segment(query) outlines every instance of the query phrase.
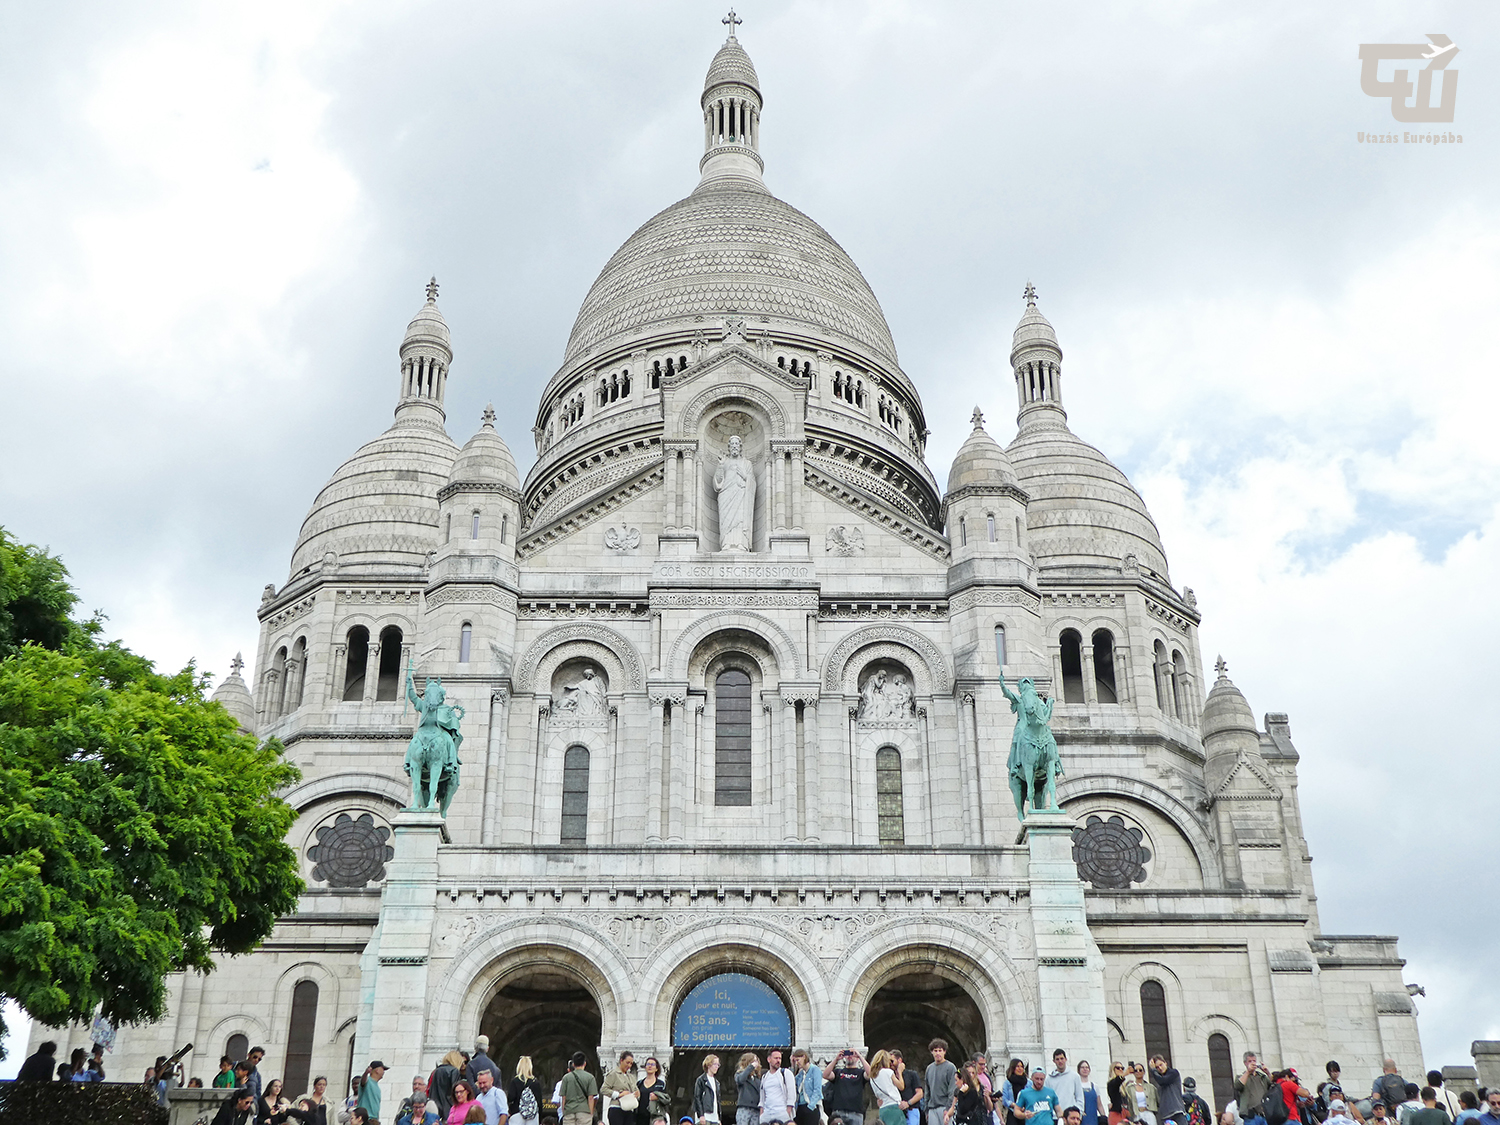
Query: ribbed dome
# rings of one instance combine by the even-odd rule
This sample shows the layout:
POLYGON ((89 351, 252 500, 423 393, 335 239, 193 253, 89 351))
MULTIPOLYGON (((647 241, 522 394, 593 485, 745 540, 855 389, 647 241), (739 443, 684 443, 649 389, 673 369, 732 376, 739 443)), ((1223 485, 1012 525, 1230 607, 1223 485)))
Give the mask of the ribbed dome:
POLYGON ((1169 569, 1158 531, 1144 502, 1123 473, 1099 451, 1076 437, 1055 413, 1052 417, 1027 418, 1007 452, 1021 487, 1030 495, 1027 512, 1028 544, 1040 565, 1119 569, 1126 555, 1135 555, 1141 567, 1156 571, 1166 582, 1169 569))
POLYGON ((973 431, 960 448, 951 466, 947 489, 950 494, 966 486, 996 486, 1004 484, 1016 485, 1017 481, 1014 471, 1004 451, 982 426, 982 417, 976 408, 973 431))
POLYGON ((1213 735, 1229 731, 1238 731, 1257 736, 1257 729, 1253 712, 1244 696, 1228 677, 1222 669, 1205 702, 1201 717, 1201 734, 1206 743, 1213 735))
POLYGON ((749 86, 759 94, 758 76, 752 61, 736 38, 729 38, 712 60, 706 76, 704 88, 705 92, 720 84, 727 83, 737 83, 749 86))
POLYGON ((327 551, 337 554, 341 573, 370 574, 408 571, 419 574, 426 555, 438 545, 438 491, 447 483, 458 449, 438 424, 418 417, 398 419, 388 430, 359 449, 333 476, 319 493, 301 529, 292 562, 292 576, 320 562, 327 551))
POLYGON ((1029 304, 1015 331, 1013 338, 1013 352, 1029 344, 1048 344, 1058 348, 1058 341, 1052 325, 1034 304, 1029 304))
POLYGON ((241 656, 237 653, 230 675, 223 680, 211 696, 212 700, 221 704, 236 719, 243 730, 251 734, 255 733, 256 717, 252 697, 245 682, 239 673, 243 664, 241 656))
POLYGON ((437 345, 451 354, 451 341, 449 329, 436 303, 436 285, 435 280, 429 284, 429 295, 426 301, 409 323, 404 336, 402 348, 414 343, 437 345))
POLYGON ((763 191, 739 181, 708 185, 653 217, 632 235, 605 266, 583 302, 567 346, 565 365, 589 351, 673 327, 702 328, 701 315, 715 328, 726 313, 738 313, 754 321, 761 317, 846 340, 895 366, 896 348, 878 302, 856 265, 828 233, 806 215, 763 191))
POLYGON ((491 405, 484 412, 481 427, 462 449, 454 461, 448 477, 449 484, 500 484, 519 490, 519 475, 514 459, 506 444, 494 429, 495 413, 491 405))

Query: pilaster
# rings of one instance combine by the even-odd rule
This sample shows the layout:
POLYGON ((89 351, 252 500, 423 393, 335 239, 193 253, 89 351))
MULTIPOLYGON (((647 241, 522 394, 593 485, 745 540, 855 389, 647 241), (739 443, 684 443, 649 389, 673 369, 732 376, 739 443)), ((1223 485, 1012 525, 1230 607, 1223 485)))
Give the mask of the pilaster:
POLYGON ((1104 960, 1087 927, 1084 889, 1072 857, 1072 833, 1078 822, 1061 809, 1031 812, 1022 823, 1029 852, 1028 872, 1030 909, 1037 953, 1039 1032, 1047 1052, 1061 1048, 1072 1058, 1109 1058, 1104 985, 1104 960))

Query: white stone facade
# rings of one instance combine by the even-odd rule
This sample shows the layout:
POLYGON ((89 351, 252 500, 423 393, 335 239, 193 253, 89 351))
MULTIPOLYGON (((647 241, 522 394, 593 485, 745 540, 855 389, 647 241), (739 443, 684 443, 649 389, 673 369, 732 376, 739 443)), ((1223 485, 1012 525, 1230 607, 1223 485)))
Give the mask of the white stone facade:
POLYGON ((525 1042, 552 989, 596 1024, 601 1058, 623 1047, 671 1058, 675 1007, 693 986, 720 970, 758 974, 782 995, 798 1042, 823 1059, 848 1043, 878 1047, 880 990, 945 982, 963 994, 926 1022, 997 1059, 1040 1060, 1057 1045, 1091 1061, 1102 1087, 1108 1061, 1147 1054, 1142 985, 1160 985, 1173 1060, 1211 1092, 1210 1041, 1312 1071, 1334 1056, 1357 1084, 1393 1055, 1407 1074, 1421 1069, 1420 1044, 1393 937, 1322 935, 1297 798, 1297 760, 1285 715, 1256 720, 1222 673, 1205 696, 1194 596, 1172 584, 1155 524, 1123 473, 1066 428, 1059 342, 1030 294, 1011 356, 1020 432, 1004 449, 976 422, 942 490, 924 461, 925 413, 868 284, 827 232, 765 189, 758 150, 761 97, 753 64, 733 36, 711 66, 703 97, 705 152, 699 189, 648 222, 612 257, 585 300, 560 369, 544 387, 535 425, 538 461, 524 482, 488 419, 462 449, 445 433, 443 399, 454 351, 433 292, 406 332, 395 424, 356 453, 316 497, 281 588, 266 587, 253 692, 233 676, 224 698, 248 728, 282 739, 305 780, 288 794, 309 890, 260 952, 172 984, 171 1014, 157 1027, 124 1030, 114 1066, 125 1074, 189 1040, 204 1080, 234 1034, 267 1048, 266 1076, 287 1070, 295 986, 318 985, 304 1069, 336 1080, 376 1055, 388 1063, 386 1100, 480 1030, 525 1042), (446 822, 413 812, 402 763, 413 720, 402 699, 406 669, 438 676, 465 711, 462 786, 446 822), (1064 812, 1019 824, 1006 777, 1013 718, 996 678, 1004 671, 1054 698, 1064 812), (732 435, 757 468, 751 552, 721 552, 712 477, 732 435), (1094 816, 1149 853, 1123 888, 1081 882, 1070 831, 1094 816), (388 846, 383 875, 346 887, 335 874, 388 846), (570 702, 587 668, 602 685, 604 706, 570 702), (492 1008, 511 985, 516 1007, 492 1008))

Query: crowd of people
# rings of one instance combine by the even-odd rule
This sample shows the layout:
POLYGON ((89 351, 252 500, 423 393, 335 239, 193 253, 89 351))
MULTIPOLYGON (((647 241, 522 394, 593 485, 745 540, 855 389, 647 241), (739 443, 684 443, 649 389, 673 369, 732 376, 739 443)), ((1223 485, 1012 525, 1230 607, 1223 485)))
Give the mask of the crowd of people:
MULTIPOLYGON (((1101 1093, 1087 1060, 1072 1067, 1064 1050, 1053 1051, 1051 1069, 1013 1058, 996 1079, 983 1053, 959 1063, 949 1060, 946 1041, 933 1039, 927 1066, 908 1065, 900 1050, 881 1049, 868 1059, 851 1047, 819 1067, 804 1049, 742 1052, 730 1075, 721 1076, 720 1056, 707 1054, 675 1125, 868 1125, 933 1125, 1500 1125, 1500 1089, 1451 1092, 1438 1071, 1427 1072, 1425 1086, 1405 1081, 1393 1060, 1386 1060, 1367 1097, 1345 1092, 1338 1062, 1326 1063, 1324 1080, 1309 1088, 1293 1067, 1271 1072, 1249 1051, 1232 1083, 1232 1098, 1217 1116, 1195 1085, 1159 1053, 1142 1062, 1113 1063, 1101 1093), (735 1109, 733 1123, 722 1118, 731 1095, 735 1109)), ((547 1092, 529 1057, 521 1056, 509 1081, 490 1056, 488 1037, 478 1036, 473 1052, 449 1051, 428 1075, 417 1075, 390 1119, 397 1125, 542 1125, 544 1116, 564 1125, 672 1125, 675 1118, 664 1066, 653 1056, 638 1064, 632 1052, 622 1052, 600 1083, 588 1069, 588 1055, 576 1052, 561 1079, 547 1092)), ((259 1068, 266 1051, 254 1046, 243 1061, 222 1057, 212 1087, 225 1089, 225 1101, 201 1125, 381 1125, 383 1062, 375 1060, 350 1081, 347 1098, 330 1099, 327 1077, 316 1076, 309 1091, 292 1096, 279 1077, 264 1081, 259 1068)), ((103 1047, 74 1051, 68 1063, 56 1063, 56 1043, 46 1042, 22 1064, 17 1081, 103 1082, 103 1047)), ((175 1059, 160 1058, 144 1077, 163 1103, 182 1072, 175 1059)))

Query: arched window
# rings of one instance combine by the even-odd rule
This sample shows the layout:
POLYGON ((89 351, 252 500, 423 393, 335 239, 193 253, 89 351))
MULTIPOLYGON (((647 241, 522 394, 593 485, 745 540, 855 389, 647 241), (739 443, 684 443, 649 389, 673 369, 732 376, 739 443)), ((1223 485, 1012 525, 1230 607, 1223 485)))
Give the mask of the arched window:
POLYGON ((1081 636, 1075 631, 1070 629, 1063 632, 1060 638, 1061 654, 1061 668, 1063 683, 1063 697, 1065 703, 1085 703, 1081 658, 1081 636))
POLYGON ((468 663, 471 657, 472 635, 472 623, 465 622, 461 625, 459 648, 459 663, 468 663))
POLYGON ((400 679, 403 634, 401 628, 394 626, 389 626, 381 631, 379 639, 380 649, 376 700, 381 701, 393 701, 397 699, 400 679))
POLYGON ((652 389, 659 389, 662 372, 660 360, 655 360, 653 363, 651 375, 651 385, 652 389))
POLYGON ((747 672, 732 668, 718 674, 715 685, 715 806, 743 807, 751 805, 751 681, 747 672))
POLYGON ((1004 625, 996 625, 994 631, 998 665, 1003 669, 1007 662, 1006 634, 1004 625))
POLYGON ((1216 1115, 1223 1113, 1228 1104, 1234 1097, 1233 1085, 1234 1075, 1231 1049, 1228 1038, 1220 1032, 1209 1035, 1207 1043, 1213 1092, 1213 1098, 1216 1115))
POLYGON ((1140 987, 1140 996, 1147 1059, 1159 1054, 1171 1064, 1171 1047, 1164 987, 1159 981, 1147 980, 1140 987))
POLYGON ((279 715, 285 713, 287 700, 288 658, 288 650, 284 645, 276 653, 273 659, 273 668, 275 675, 272 688, 273 692, 272 709, 274 714, 279 715))
POLYGON ((967 544, 966 518, 961 516, 959 520, 959 532, 960 546, 967 544))
POLYGON ((589 751, 583 746, 574 745, 567 748, 564 757, 562 805, 560 843, 564 846, 583 847, 587 844, 588 798, 590 758, 589 751))
POLYGON ((475 509, 472 513, 471 528, 471 539, 476 540, 479 538, 480 526, 480 511, 475 509))
POLYGON ((503 544, 507 542, 508 522, 508 514, 502 514, 500 529, 500 542, 503 544))
POLYGON ((630 396, 631 386, 630 369, 623 369, 620 376, 620 397, 623 398, 630 396))
POLYGON ((779 367, 785 370, 786 366, 786 356, 778 356, 777 361, 779 367))
POLYGON ((682 355, 679 357, 678 370, 681 371, 685 371, 688 365, 687 355, 682 355))
POLYGON ((319 988, 312 980, 302 980, 294 987, 287 1038, 284 1086, 288 1091, 308 1090, 312 1057, 319 988))
POLYGON ((1178 719, 1188 719, 1187 708, 1186 665, 1185 659, 1180 650, 1173 650, 1172 656, 1171 677, 1175 714, 1178 719))
POLYGON ((904 821, 901 764, 901 755, 895 747, 886 746, 879 749, 876 756, 876 787, 879 842, 884 847, 898 847, 904 845, 904 821))
POLYGON ((244 1060, 248 1054, 250 1045, 248 1037, 242 1033, 234 1033, 228 1037, 225 1044, 224 1053, 234 1062, 239 1062, 244 1060))
POLYGON ((292 678, 288 695, 290 709, 296 709, 303 703, 307 671, 307 639, 301 636, 294 645, 288 673, 292 678))
POLYGON ((363 699, 368 658, 369 632, 364 626, 356 626, 348 632, 345 676, 342 697, 342 701, 359 701, 363 699))
POLYGON ((1103 703, 1115 703, 1119 702, 1116 684, 1112 635, 1107 629, 1099 629, 1092 634, 1094 672, 1097 701, 1103 703))
POLYGON ((987 515, 987 527, 988 541, 992 543, 997 542, 997 528, 994 514, 987 515))
POLYGON ((1165 645, 1160 639, 1154 643, 1153 653, 1154 657, 1153 668, 1157 708, 1164 712, 1168 711, 1167 701, 1169 697, 1169 693, 1164 683, 1164 677, 1166 676, 1167 656, 1165 645))
POLYGON ((446 543, 451 540, 452 522, 452 514, 451 512, 446 515, 445 523, 444 542, 446 543))

